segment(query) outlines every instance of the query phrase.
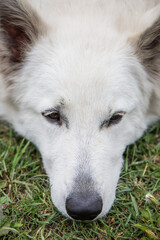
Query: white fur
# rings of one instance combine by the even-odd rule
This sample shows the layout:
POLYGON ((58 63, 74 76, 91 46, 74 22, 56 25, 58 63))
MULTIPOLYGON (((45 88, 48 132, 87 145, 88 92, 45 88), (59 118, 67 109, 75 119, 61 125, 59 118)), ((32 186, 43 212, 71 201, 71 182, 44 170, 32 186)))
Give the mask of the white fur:
MULTIPOLYGON (((66 216, 65 201, 67 196, 73 189, 75 177, 82 171, 85 175, 90 174, 95 184, 95 188, 102 197, 103 201, 103 209, 99 217, 105 215, 111 207, 115 198, 115 192, 123 161, 122 156, 126 146, 141 137, 148 125, 159 119, 157 112, 150 112, 151 106, 150 102, 154 88, 153 83, 148 80, 148 74, 134 53, 134 46, 129 39, 136 37, 152 24, 160 13, 159 1, 143 0, 37 0, 28 0, 48 26, 47 34, 40 38, 28 54, 24 67, 13 78, 14 84, 9 87, 6 86, 1 75, 0 80, 0 114, 2 118, 13 124, 14 128, 22 135, 31 140, 38 148, 43 158, 43 163, 50 180, 52 199, 57 208, 66 216), (69 128, 64 124, 60 127, 47 121, 40 113, 54 107, 64 100, 63 113, 67 118, 69 123, 69 128), (102 122, 117 111, 125 111, 126 113, 120 123, 108 128, 104 127, 100 128, 102 122)), ((159 104, 156 108, 160 108, 159 104)))

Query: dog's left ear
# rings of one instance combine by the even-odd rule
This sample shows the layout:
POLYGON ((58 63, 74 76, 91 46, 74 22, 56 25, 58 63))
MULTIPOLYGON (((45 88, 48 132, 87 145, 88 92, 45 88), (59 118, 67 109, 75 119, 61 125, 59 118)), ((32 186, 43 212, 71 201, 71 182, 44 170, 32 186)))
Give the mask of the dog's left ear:
MULTIPOLYGON (((153 22, 151 26, 150 26, 142 33, 140 35, 136 41, 136 53, 138 56, 141 62, 145 67, 148 73, 153 76, 154 75, 160 74, 160 11, 159 9, 157 19, 153 22)), ((152 21, 152 20, 150 20, 150 24, 152 21)), ((153 20, 153 15, 154 16, 153 14, 152 18, 153 20)))

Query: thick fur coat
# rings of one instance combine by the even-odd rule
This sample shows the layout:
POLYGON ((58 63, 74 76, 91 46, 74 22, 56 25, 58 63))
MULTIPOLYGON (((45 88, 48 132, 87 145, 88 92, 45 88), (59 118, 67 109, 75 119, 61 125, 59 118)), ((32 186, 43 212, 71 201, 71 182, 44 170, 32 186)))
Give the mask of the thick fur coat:
POLYGON ((42 156, 44 165, 50 181, 52 199, 57 208, 66 216, 74 219, 91 220, 105 215, 111 207, 115 198, 116 188, 123 162, 122 156, 126 146, 140 138, 149 125, 160 119, 160 0, 46 0, 0 0, 0 118, 12 124, 19 133, 32 141, 38 148, 42 156))

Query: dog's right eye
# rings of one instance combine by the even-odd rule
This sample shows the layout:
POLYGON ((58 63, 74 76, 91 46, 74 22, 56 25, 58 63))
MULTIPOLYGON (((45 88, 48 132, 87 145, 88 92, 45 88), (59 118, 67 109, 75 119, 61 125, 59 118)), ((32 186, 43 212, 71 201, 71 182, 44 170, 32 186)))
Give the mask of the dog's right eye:
POLYGON ((51 111, 47 112, 43 112, 42 114, 45 118, 51 122, 55 122, 59 124, 61 124, 61 120, 60 113, 56 111, 50 112, 51 111))
POLYGON ((60 114, 58 113, 52 113, 46 116, 46 117, 52 120, 60 121, 60 114))

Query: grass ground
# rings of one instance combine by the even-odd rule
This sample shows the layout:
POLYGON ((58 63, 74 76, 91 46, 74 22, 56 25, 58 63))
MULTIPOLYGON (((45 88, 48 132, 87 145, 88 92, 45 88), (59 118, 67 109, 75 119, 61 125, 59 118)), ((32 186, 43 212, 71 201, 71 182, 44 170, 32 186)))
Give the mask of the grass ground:
POLYGON ((48 181, 43 168, 39 154, 33 145, 20 137, 4 123, 0 123, 0 239, 5 240, 9 240, 14 239, 19 240, 32 239, 37 240, 42 239, 73 239, 78 240, 83 239, 92 240, 101 240, 105 239, 109 240, 134 239, 139 240, 156 239, 160 239, 160 207, 159 203, 160 199, 160 122, 154 126, 134 145, 128 147, 125 154, 125 161, 118 187, 116 200, 110 212, 105 218, 89 223, 78 223, 62 217, 60 213, 56 210, 51 201, 48 181))

